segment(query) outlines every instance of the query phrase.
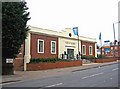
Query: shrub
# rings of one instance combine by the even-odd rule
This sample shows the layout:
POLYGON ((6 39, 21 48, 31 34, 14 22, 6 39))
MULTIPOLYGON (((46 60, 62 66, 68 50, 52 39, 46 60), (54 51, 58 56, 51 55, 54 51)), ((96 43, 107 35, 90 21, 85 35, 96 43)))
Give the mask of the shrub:
POLYGON ((109 58, 104 55, 99 54, 98 56, 97 54, 97 59, 104 58, 109 58))
POLYGON ((92 59, 96 59, 96 57, 92 56, 88 56, 85 55, 81 56, 81 59, 85 59, 88 60, 92 59))
POLYGON ((55 63, 55 62, 68 61, 68 62, 72 60, 67 60, 56 58, 31 58, 30 63, 34 63, 45 62, 51 62, 55 63))
POLYGON ((38 58, 32 58, 30 61, 30 63, 38 63, 42 61, 38 58))

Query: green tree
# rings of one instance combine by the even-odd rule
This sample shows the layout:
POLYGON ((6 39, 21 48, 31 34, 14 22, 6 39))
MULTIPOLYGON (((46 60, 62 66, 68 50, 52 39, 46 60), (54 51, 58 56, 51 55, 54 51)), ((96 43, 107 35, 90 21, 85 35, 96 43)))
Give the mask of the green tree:
POLYGON ((23 44, 24 41, 27 35, 27 31, 29 30, 28 26, 26 25, 28 20, 30 19, 29 16, 29 12, 27 12, 28 8, 26 5, 26 2, 22 1, 20 2, 3 2, 2 5, 2 64, 3 62, 2 70, 2 74, 13 74, 13 68, 12 64, 7 64, 6 62, 6 58, 12 58, 14 59, 19 52, 22 44, 23 44))

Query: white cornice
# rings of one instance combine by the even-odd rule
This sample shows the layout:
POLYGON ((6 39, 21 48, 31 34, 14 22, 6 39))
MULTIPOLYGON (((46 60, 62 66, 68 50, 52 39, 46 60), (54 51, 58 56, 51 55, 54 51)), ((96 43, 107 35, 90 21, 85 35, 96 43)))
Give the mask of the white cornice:
MULTIPOLYGON (((52 31, 54 30, 40 28, 32 26, 29 26, 30 30, 29 31, 30 33, 34 32, 32 33, 43 34, 50 35, 60 37, 71 39, 76 39, 77 40, 78 39, 77 36, 75 36, 72 30, 70 29, 72 28, 65 28, 67 29, 60 31, 62 32, 56 31, 52 31), (69 38, 69 34, 70 32, 72 36, 70 37, 69 38)), ((79 36, 79 40, 87 41, 92 42, 96 42, 96 39, 94 38, 82 36, 79 36)))

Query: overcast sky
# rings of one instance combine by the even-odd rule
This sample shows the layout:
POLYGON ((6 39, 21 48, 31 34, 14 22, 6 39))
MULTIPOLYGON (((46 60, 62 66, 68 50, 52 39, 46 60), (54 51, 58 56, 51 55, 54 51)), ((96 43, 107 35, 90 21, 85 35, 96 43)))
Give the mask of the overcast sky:
MULTIPOLYGON (((101 31, 102 35, 102 39, 103 41, 108 40, 113 41, 113 23, 114 23, 118 22, 118 4, 119 0, 25 0, 27 1, 27 5, 29 8, 30 15, 31 19, 32 20, 28 21, 28 25, 34 26, 37 27, 49 29, 59 31, 66 29, 64 28, 69 28, 78 27, 79 31, 79 35, 84 36, 95 38, 97 38, 96 39, 99 45, 99 34, 101 31)), ((118 37, 118 24, 115 24, 116 36, 117 39, 118 37)))

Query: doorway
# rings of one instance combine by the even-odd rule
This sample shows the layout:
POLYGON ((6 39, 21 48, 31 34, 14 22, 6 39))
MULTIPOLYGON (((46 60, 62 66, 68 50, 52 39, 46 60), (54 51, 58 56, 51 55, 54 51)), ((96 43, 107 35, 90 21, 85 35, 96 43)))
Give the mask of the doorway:
POLYGON ((67 55, 68 59, 74 59, 74 49, 67 49, 67 53, 68 57, 67 55))

